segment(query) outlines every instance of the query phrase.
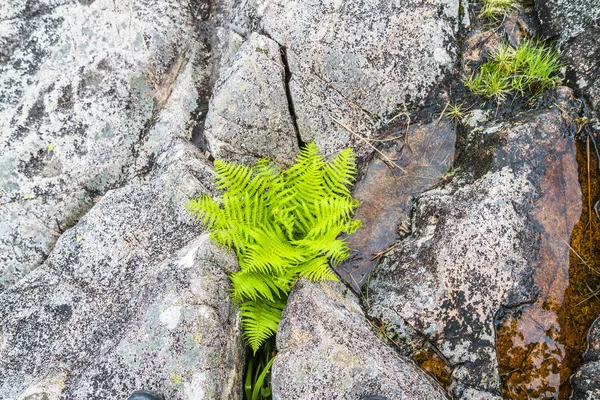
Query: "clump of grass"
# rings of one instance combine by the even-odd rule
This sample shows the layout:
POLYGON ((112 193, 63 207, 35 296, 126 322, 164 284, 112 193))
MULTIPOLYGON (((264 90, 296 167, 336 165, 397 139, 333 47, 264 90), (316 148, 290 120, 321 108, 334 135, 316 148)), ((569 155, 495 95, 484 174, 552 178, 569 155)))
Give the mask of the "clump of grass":
POLYGON ((462 103, 454 102, 450 103, 450 101, 444 110, 443 115, 450 119, 450 120, 456 124, 462 123, 464 115, 467 110, 462 103))
POLYGON ((511 93, 538 95, 547 90, 555 87, 562 81, 558 73, 561 67, 559 52, 548 46, 528 39, 515 48, 507 44, 501 44, 497 50, 493 52, 477 73, 473 73, 464 83, 472 93, 488 98, 494 98, 499 102, 504 100, 511 93))
POLYGON ((517 0, 483 0, 483 6, 479 15, 490 20, 497 21, 501 17, 513 10, 518 9, 518 4, 517 0))

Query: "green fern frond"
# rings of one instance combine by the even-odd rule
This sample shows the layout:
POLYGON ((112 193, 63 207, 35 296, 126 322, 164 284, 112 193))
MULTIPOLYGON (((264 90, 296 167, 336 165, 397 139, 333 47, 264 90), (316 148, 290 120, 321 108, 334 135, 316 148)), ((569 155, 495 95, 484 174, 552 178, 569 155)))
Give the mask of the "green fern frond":
POLYGON ((272 275, 267 274, 243 271, 238 272, 230 275, 230 279, 232 282, 232 297, 234 301, 241 302, 247 299, 254 301, 265 299, 273 302, 279 299, 286 297, 289 292, 287 285, 282 285, 281 282, 275 282, 272 275))
POLYGON ((304 249, 307 253, 319 256, 323 255, 327 256, 333 265, 338 265, 349 256, 350 252, 346 243, 342 240, 336 239, 336 237, 343 232, 341 228, 339 228, 327 234, 328 235, 317 240, 304 239, 295 241, 292 243, 304 249))
POLYGON ((298 272, 301 277, 305 277, 313 281, 325 281, 327 280, 338 281, 338 279, 329 266, 329 263, 326 257, 317 257, 295 268, 298 272))
POLYGON ((241 270, 230 275, 233 301, 240 303, 245 338, 255 352, 264 341, 275 333, 284 305, 293 286, 301 276, 313 280, 338 280, 329 265, 337 265, 349 255, 349 249, 345 242, 337 238, 343 233, 350 234, 360 227, 360 221, 351 221, 359 202, 350 196, 350 188, 356 176, 355 157, 351 149, 344 150, 329 163, 323 158, 314 143, 310 143, 300 151, 295 164, 284 173, 269 159, 261 160, 251 167, 215 160, 216 186, 223 191, 220 204, 207 196, 191 200, 185 208, 209 230, 214 241, 235 251, 241 270))
POLYGON ((216 184, 219 189, 228 191, 226 192, 231 195, 243 192, 246 188, 252 176, 252 170, 248 167, 220 160, 215 160, 214 165, 217 177, 216 184))
POLYGON ((338 227, 342 228, 345 221, 348 221, 351 217, 356 206, 350 199, 341 197, 328 197, 315 202, 313 209, 316 217, 314 225, 311 228, 306 234, 306 238, 311 239, 316 239, 321 237, 338 227))
POLYGON ((244 328, 244 337, 251 347, 254 353, 259 349, 263 342, 276 333, 283 309, 286 303, 285 299, 276 302, 264 301, 257 302, 253 301, 246 301, 240 307, 240 311, 244 328))
POLYGON ((185 207, 188 212, 198 220, 203 220, 203 227, 207 229, 211 229, 216 225, 220 226, 224 221, 223 211, 218 203, 208 196, 203 194, 200 198, 190 200, 185 207))
POLYGON ((349 188, 353 183, 356 173, 356 166, 355 168, 356 159, 354 154, 351 149, 345 149, 332 160, 332 162, 327 164, 324 169, 324 180, 329 190, 336 194, 344 196, 350 196, 350 192, 349 188))
POLYGON ((274 229, 269 231, 256 229, 250 232, 256 244, 248 247, 248 250, 240 261, 241 268, 249 271, 264 272, 272 272, 277 274, 281 274, 283 268, 291 263, 300 263, 306 261, 302 250, 292 245, 286 238, 281 231, 274 229))

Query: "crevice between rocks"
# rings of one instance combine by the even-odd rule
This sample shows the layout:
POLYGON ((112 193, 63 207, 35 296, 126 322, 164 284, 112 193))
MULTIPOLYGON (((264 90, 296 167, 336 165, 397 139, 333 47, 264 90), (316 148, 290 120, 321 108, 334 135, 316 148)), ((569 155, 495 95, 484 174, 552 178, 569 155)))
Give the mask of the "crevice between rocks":
MULTIPOLYGON (((369 312, 370 307, 368 299, 362 291, 357 296, 365 318, 368 322, 372 332, 382 341, 388 345, 399 355, 414 362, 448 393, 450 393, 450 387, 455 383, 453 373, 455 368, 463 363, 452 364, 437 346, 432 342, 420 331, 399 315, 395 314, 404 324, 404 333, 396 329, 391 321, 370 315, 369 312), (424 365, 427 363, 440 366, 438 371, 444 375, 438 375, 424 365)), ((346 285, 351 292, 356 293, 347 285, 346 285)))
POLYGON ((302 140, 297 122, 297 117, 293 100, 290 87, 290 83, 292 76, 288 61, 287 54, 287 48, 280 44, 280 50, 282 62, 284 66, 284 83, 287 102, 289 112, 294 128, 299 147, 303 147, 305 144, 302 140))

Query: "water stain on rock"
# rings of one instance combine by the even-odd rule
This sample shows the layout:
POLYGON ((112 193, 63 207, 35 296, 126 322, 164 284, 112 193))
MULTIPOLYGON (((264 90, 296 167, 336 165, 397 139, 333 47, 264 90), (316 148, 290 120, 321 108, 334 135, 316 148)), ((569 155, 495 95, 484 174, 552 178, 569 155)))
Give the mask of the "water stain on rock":
POLYGON ((534 279, 538 292, 536 303, 505 312, 497 327, 497 342, 500 373, 503 378, 503 397, 509 399, 568 399, 571 391, 569 379, 581 362, 581 357, 586 347, 586 332, 600 311, 600 227, 593 211, 594 202, 600 195, 600 190, 597 161, 591 159, 588 170, 588 153, 585 142, 571 140, 557 143, 557 149, 544 160, 546 172, 541 182, 541 195, 534 207, 533 217, 540 233, 541 243, 534 279))
POLYGON ((361 203, 356 213, 356 218, 362 221, 363 226, 354 234, 347 238, 347 242, 353 254, 340 266, 335 269, 339 276, 358 292, 368 278, 370 272, 377 262, 377 255, 389 248, 408 232, 410 212, 413 198, 440 181, 453 165, 455 150, 456 135, 454 125, 446 120, 427 124, 411 126, 404 138, 386 142, 385 148, 381 150, 395 165, 376 157, 368 167, 363 177, 355 186, 354 195, 361 203))

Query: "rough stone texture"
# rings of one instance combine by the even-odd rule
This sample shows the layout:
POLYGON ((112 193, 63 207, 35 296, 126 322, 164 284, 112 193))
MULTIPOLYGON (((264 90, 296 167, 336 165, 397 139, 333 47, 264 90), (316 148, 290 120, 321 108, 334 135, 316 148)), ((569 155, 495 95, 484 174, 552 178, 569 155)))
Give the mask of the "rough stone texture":
POLYGON ((160 111, 172 94, 175 78, 186 74, 187 80, 180 113, 164 123, 174 136, 186 136, 187 122, 197 105, 197 84, 205 78, 205 72, 196 63, 201 61, 205 51, 203 43, 197 38, 195 25, 209 6, 201 0, 116 2, 111 0, 80 1, 68 0, 13 0, 0 3, 0 291, 44 261, 62 231, 71 226, 109 189, 120 186, 149 169, 160 144, 150 132, 160 111))
MULTIPOLYGON (((552 197, 551 188, 540 189, 540 181, 546 170, 565 154, 574 159, 573 142, 563 136, 572 129, 564 114, 553 106, 547 109, 518 116, 516 122, 489 124, 480 131, 471 130, 465 158, 471 164, 463 165, 449 183, 442 187, 428 191, 419 197, 413 211, 411 235, 385 257, 371 277, 369 288, 370 315, 382 319, 405 340, 410 341, 413 328, 422 333, 454 366, 454 394, 459 398, 483 398, 481 393, 473 397, 473 393, 486 392, 489 397, 500 394, 500 379, 497 368, 494 317, 502 307, 522 304, 534 300, 531 276, 541 236, 535 229, 532 205, 542 192, 552 197)), ((568 111, 571 90, 558 87, 555 99, 550 98, 548 105, 557 104, 568 111)))
POLYGON ((594 126, 597 132, 600 132, 600 28, 600 19, 597 24, 588 26, 583 33, 565 45, 565 50, 564 57, 569 66, 567 75, 570 86, 579 88, 590 105, 597 112, 592 117, 591 126, 594 126))
POLYGON ((584 356, 584 363, 577 373, 571 377, 571 383, 574 389, 570 400, 591 400, 600 398, 600 318, 598 318, 591 327, 588 336, 588 348, 584 356))
POLYGON ((199 233, 199 228, 189 218, 182 205, 192 196, 211 191, 200 182, 213 182, 211 167, 191 144, 183 142, 174 145, 157 159, 157 165, 147 182, 130 184, 122 188, 110 191, 74 227, 63 234, 45 263, 0 295, 2 338, 0 376, 0 398, 14 399, 24 392, 52 392, 58 386, 47 383, 59 381, 62 398, 77 399, 100 398, 126 398, 130 392, 141 387, 161 391, 170 398, 193 399, 240 398, 244 352, 236 313, 228 298, 228 279, 225 271, 236 269, 235 258, 215 248, 205 235, 190 243, 199 233))
POLYGON ((580 34, 584 31, 585 27, 599 20, 600 20, 600 1, 596 0, 534 0, 535 6, 537 12, 541 23, 543 32, 548 36, 559 36, 562 41, 567 40, 580 34))
POLYGON ((571 377, 571 382, 573 386, 573 392, 570 398, 572 400, 595 400, 600 398, 600 361, 592 361, 594 362, 589 362, 583 365, 576 374, 571 377))
POLYGON ((291 294, 277 333, 277 347, 279 352, 272 367, 273 400, 310 399, 357 399, 365 395, 380 395, 392 400, 406 399, 417 400, 447 399, 445 393, 430 377, 411 362, 398 355, 393 349, 377 338, 363 313, 356 296, 340 283, 314 283, 303 280, 297 283, 291 294))
POLYGON ((351 144, 363 155, 369 150, 365 145, 333 121, 330 115, 342 121, 358 133, 368 137, 374 134, 377 118, 386 118, 408 106, 421 103, 434 87, 452 68, 455 58, 454 40, 459 21, 459 0, 390 1, 368 0, 330 1, 294 0, 250 0, 231 7, 230 20, 235 29, 242 32, 258 31, 272 38, 286 49, 287 61, 291 75, 289 86, 300 136, 304 142, 315 140, 318 146, 330 155, 351 144))
POLYGON ((209 86, 212 68, 205 28, 208 1, 142 1, 133 2, 40 0, 1 2, 0 11, 0 289, 0 399, 55 399, 126 398, 131 391, 145 387, 178 399, 240 399, 245 352, 237 314, 229 299, 227 271, 237 268, 234 256, 214 247, 182 208, 190 197, 203 193, 213 194, 213 170, 205 156, 187 140, 209 86))
POLYGON ((221 73, 215 87, 206 121, 204 134, 212 154, 216 159, 226 159, 237 162, 251 163, 267 156, 285 166, 290 166, 299 149, 297 137, 288 106, 285 84, 285 68, 282 62, 279 45, 270 38, 253 33, 241 47, 231 62, 231 66, 221 73))

